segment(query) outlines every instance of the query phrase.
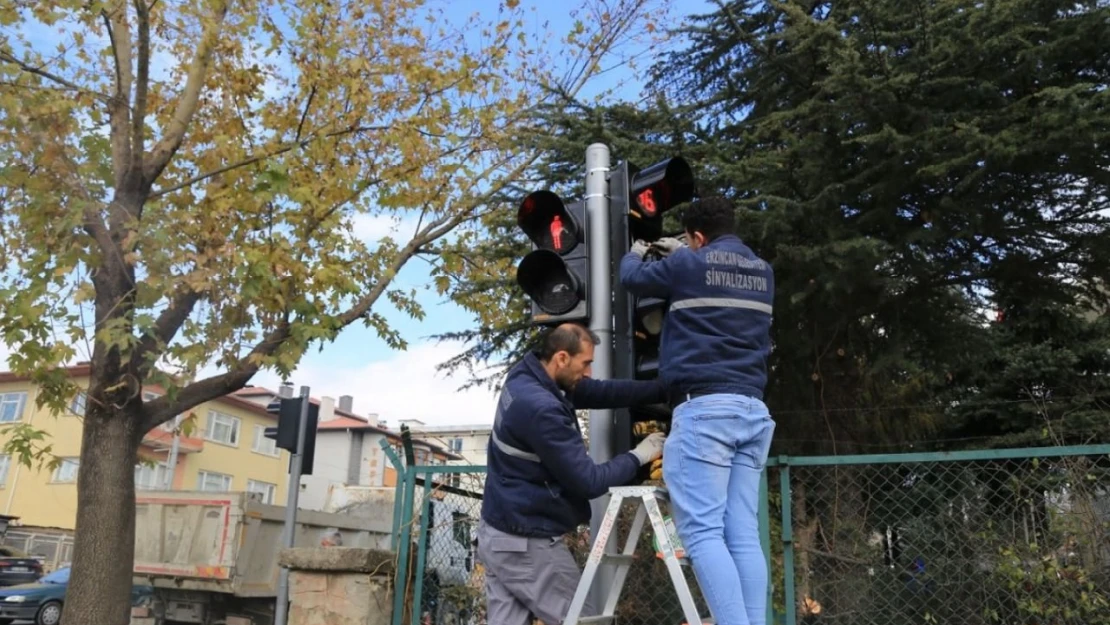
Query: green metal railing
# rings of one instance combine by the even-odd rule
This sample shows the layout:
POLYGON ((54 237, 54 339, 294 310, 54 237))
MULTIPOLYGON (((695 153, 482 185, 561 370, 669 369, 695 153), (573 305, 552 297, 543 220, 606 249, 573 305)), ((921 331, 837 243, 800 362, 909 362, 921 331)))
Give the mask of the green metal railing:
MULTIPOLYGON (((1110 445, 899 454, 771 458, 761 481, 760 528, 771 577, 768 623, 840 625, 922 623, 1110 625, 1110 445)), ((472 539, 479 518, 485 466, 406 466, 392 450, 382 445, 398 472, 392 544, 398 556, 392 625, 486 625, 481 565, 475 562, 472 539)), ((676 600, 659 562, 650 555, 650 536, 645 535, 641 558, 629 574, 617 619, 623 625, 681 622, 676 600)), ((589 547, 586 532, 566 539, 581 564, 589 547)))

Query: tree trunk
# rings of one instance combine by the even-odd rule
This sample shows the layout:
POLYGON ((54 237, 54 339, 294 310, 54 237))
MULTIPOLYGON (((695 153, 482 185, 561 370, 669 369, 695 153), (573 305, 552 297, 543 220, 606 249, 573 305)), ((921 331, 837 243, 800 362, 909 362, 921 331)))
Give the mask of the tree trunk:
POLYGON ((130 602, 134 556, 135 510, 134 468, 137 461, 137 449, 141 434, 137 432, 141 418, 139 402, 130 402, 123 408, 115 411, 90 403, 84 424, 78 479, 78 499, 72 572, 64 606, 63 623, 77 625, 127 625, 130 621, 130 602))

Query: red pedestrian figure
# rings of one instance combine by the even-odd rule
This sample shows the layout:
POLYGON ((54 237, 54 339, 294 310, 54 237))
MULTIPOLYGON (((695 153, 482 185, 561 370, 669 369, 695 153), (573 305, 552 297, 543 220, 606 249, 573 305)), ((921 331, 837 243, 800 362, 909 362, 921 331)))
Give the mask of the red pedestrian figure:
POLYGON ((551 223, 550 230, 552 237, 554 246, 557 250, 561 249, 561 236, 563 229, 560 216, 555 214, 551 223))

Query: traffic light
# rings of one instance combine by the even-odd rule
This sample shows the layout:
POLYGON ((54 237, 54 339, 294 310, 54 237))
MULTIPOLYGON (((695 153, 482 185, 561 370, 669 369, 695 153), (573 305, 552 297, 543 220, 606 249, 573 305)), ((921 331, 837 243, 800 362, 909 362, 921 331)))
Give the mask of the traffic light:
POLYGON ((585 202, 564 203, 563 199, 551 191, 542 190, 528 194, 518 209, 517 224, 532 242, 533 250, 523 258, 517 268, 516 281, 532 302, 532 319, 534 324, 553 325, 569 321, 588 322, 589 262, 585 202))
POLYGON ((663 237, 663 216, 668 210, 693 198, 695 183, 692 171, 685 159, 678 157, 673 157, 632 173, 631 180, 627 183, 629 199, 628 212, 629 218, 627 230, 630 242, 638 239, 650 242, 663 237))
MULTIPOLYGON (((265 428, 264 437, 275 440, 277 448, 288 450, 291 454, 296 453, 302 402, 303 397, 277 397, 266 406, 266 412, 278 416, 278 426, 274 428, 265 428)), ((319 406, 309 402, 301 469, 301 475, 312 475, 314 455, 319 413, 319 406)), ((289 470, 292 471, 292 463, 289 470)))
MULTIPOLYGON (((641 170, 629 163, 620 163, 613 171, 610 179, 611 259, 615 269, 636 239, 651 242, 664 236, 664 214, 673 208, 694 198, 695 180, 689 164, 682 157, 672 157, 641 170)), ((669 301, 655 297, 636 298, 615 283, 615 325, 614 375, 619 378, 644 380, 657 378, 660 366, 660 337, 669 301)), ((615 453, 621 453, 634 447, 646 434, 658 429, 668 430, 672 412, 667 404, 660 405, 615 411, 615 453)), ((649 251, 644 260, 651 263, 660 260, 659 256, 649 251)), ((650 466, 641 471, 640 480, 647 480, 650 466)))

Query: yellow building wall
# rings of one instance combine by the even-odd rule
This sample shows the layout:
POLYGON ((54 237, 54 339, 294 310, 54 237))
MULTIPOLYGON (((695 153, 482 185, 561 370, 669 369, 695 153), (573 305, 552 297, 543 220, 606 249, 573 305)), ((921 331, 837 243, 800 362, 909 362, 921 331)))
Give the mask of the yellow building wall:
POLYGON ((274 505, 285 505, 288 480, 289 454, 281 449, 276 457, 252 451, 256 426, 275 427, 277 421, 241 408, 218 402, 209 402, 193 409, 197 416, 196 431, 193 435, 205 439, 203 452, 190 455, 182 490, 197 490, 201 471, 205 471, 232 476, 231 491, 248 491, 248 479, 276 485, 274 505), (208 437, 208 422, 214 411, 240 420, 239 434, 237 444, 232 446, 208 437))
MULTIPOLYGON (((46 467, 28 467, 19 463, 17 457, 11 455, 7 462, 7 470, 3 485, 0 489, 0 509, 6 514, 18 516, 20 524, 73 529, 77 503, 76 482, 54 482, 54 471, 46 467)), ((17 422, 0 423, 0 444, 6 444, 11 435, 7 431, 12 425, 27 424, 46 433, 46 438, 38 444, 51 446, 51 453, 61 458, 77 458, 80 454, 82 430, 80 417, 67 413, 55 417, 48 408, 37 409, 36 404, 36 387, 28 382, 0 383, 0 395, 22 391, 27 393, 21 419, 17 422)), ((83 386, 87 380, 78 380, 83 386)))
MULTIPOLYGON (((255 426, 267 427, 277 425, 275 420, 228 403, 216 401, 200 405, 191 410, 198 417, 192 437, 204 439, 204 448, 201 452, 179 454, 173 484, 174 489, 197 490, 200 471, 231 475, 231 491, 244 491, 248 490, 248 479, 276 485, 273 504, 284 505, 287 490, 289 454, 281 449, 276 457, 252 451, 255 426), (214 410, 239 420, 239 436, 235 447, 206 438, 207 422, 214 410)), ((60 483, 54 480, 54 470, 24 467, 13 455, 8 459, 6 474, 0 487, 0 510, 5 514, 19 516, 19 524, 73 529, 76 515, 77 492, 75 482, 60 483)), ((27 423, 47 434, 46 439, 40 444, 52 446, 51 453, 61 458, 78 458, 81 450, 82 419, 70 413, 56 417, 46 408, 35 408, 36 387, 28 382, 2 382, 0 386, 0 394, 23 391, 27 393, 20 422, 0 424, 0 445, 5 444, 11 436, 7 431, 12 424, 27 423)), ((76 379, 78 385, 85 386, 88 379, 76 379)))

